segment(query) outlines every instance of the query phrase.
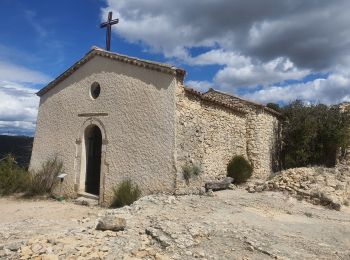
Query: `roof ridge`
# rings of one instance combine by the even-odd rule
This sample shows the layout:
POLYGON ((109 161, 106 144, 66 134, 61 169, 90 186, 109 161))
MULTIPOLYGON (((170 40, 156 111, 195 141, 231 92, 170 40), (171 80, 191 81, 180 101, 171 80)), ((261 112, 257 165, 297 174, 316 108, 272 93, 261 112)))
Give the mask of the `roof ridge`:
POLYGON ((81 59, 76 62, 42 89, 36 93, 40 97, 53 88, 59 83, 68 77, 72 74, 91 59, 96 56, 99 56, 108 58, 129 64, 134 65, 164 73, 171 74, 179 78, 182 83, 186 72, 184 69, 175 67, 175 66, 137 58, 109 51, 107 51, 96 46, 93 46, 90 51, 85 54, 81 59))
POLYGON ((269 112, 278 116, 282 116, 283 115, 279 112, 262 104, 252 101, 248 99, 245 99, 235 95, 218 90, 213 88, 209 88, 209 89, 207 92, 203 93, 204 95, 211 92, 215 92, 231 97, 236 98, 239 100, 244 102, 261 108, 269 112))
POLYGON ((171 65, 171 64, 154 61, 145 59, 142 59, 134 56, 130 56, 125 54, 123 54, 116 52, 108 51, 97 46, 92 46, 92 50, 100 51, 106 53, 108 53, 112 55, 116 55, 122 57, 136 60, 142 62, 144 62, 156 65, 162 66, 167 68, 177 70, 175 69, 180 69, 175 66, 171 65))
POLYGON ((246 114, 247 112, 242 109, 239 108, 230 104, 228 104, 219 100, 215 98, 203 95, 203 93, 192 88, 187 86, 183 86, 185 90, 186 91, 195 95, 199 97, 201 100, 210 101, 222 106, 230 109, 240 113, 246 114))

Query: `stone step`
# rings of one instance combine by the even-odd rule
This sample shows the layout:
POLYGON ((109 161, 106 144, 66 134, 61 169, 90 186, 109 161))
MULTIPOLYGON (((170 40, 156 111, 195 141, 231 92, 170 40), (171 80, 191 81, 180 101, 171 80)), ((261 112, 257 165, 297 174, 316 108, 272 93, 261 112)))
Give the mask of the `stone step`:
POLYGON ((90 199, 99 200, 99 196, 89 193, 85 192, 79 192, 78 195, 78 197, 82 197, 90 199))
POLYGON ((78 193, 78 197, 79 198, 75 199, 75 203, 80 205, 91 206, 97 206, 99 203, 99 197, 95 195, 87 193, 78 193))

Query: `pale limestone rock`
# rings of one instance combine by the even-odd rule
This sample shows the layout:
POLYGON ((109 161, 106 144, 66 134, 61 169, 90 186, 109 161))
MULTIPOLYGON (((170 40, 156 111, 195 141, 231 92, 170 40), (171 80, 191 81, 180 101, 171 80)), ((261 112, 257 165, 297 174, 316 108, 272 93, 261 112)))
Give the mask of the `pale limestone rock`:
POLYGON ((11 251, 15 252, 19 250, 21 248, 22 244, 21 242, 14 242, 6 246, 7 249, 11 251))
POLYGON ((350 195, 350 167, 338 166, 335 168, 325 168, 319 167, 301 168, 289 169, 276 174, 271 180, 267 181, 263 184, 256 184, 253 188, 250 184, 247 189, 250 192, 256 191, 257 192, 265 191, 264 186, 267 185, 269 190, 281 191, 297 197, 299 199, 303 199, 317 205, 320 204, 329 208, 339 210, 343 204, 345 204, 350 195))
POLYGON ((228 189, 233 190, 237 189, 237 186, 233 184, 230 184, 228 187, 228 189))
POLYGON ((56 255, 52 254, 48 254, 46 255, 42 255, 41 258, 43 260, 57 260, 60 258, 56 255))
POLYGON ((118 217, 114 216, 109 216, 107 215, 98 220, 98 223, 96 227, 96 230, 102 230, 102 231, 106 230, 117 231, 121 231, 125 229, 126 225, 126 220, 123 218, 118 217))
POLYGON ((33 252, 29 246, 23 246, 21 249, 21 254, 24 255, 32 255, 33 253, 33 252))
POLYGON ((155 256, 155 260, 169 260, 172 259, 168 256, 164 254, 157 253, 155 256))
POLYGON ((138 258, 143 258, 148 256, 149 254, 149 252, 145 250, 139 250, 141 251, 137 251, 133 253, 134 256, 138 258))

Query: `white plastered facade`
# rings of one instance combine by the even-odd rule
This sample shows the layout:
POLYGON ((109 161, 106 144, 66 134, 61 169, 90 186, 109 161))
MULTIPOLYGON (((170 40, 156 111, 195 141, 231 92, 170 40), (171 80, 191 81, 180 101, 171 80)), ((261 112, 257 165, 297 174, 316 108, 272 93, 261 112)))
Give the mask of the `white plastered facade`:
POLYGON ((66 177, 63 188, 64 195, 73 196, 84 191, 85 170, 86 164, 84 141, 84 130, 91 124, 98 126, 102 134, 101 174, 100 187, 100 202, 109 202, 113 194, 113 189, 121 180, 129 178, 139 185, 144 194, 162 191, 169 191, 173 190, 175 173, 174 162, 175 136, 175 98, 174 91, 177 84, 176 76, 98 56, 95 56, 41 97, 30 168, 35 170, 47 159, 56 156, 63 161, 66 177), (93 82, 98 82, 101 87, 100 96, 95 100, 91 98, 90 87, 93 82))

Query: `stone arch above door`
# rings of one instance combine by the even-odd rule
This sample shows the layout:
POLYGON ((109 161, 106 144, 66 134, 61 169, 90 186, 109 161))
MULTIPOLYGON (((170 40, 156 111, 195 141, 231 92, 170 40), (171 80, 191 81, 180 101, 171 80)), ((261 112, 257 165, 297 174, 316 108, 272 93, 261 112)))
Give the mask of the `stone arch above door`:
POLYGON ((80 130, 77 140, 76 138, 76 143, 80 143, 82 140, 82 138, 84 135, 85 130, 88 126, 95 125, 99 127, 101 131, 102 137, 102 146, 103 146, 107 145, 108 141, 105 127, 101 120, 97 118, 93 117, 86 119, 80 128, 80 130))

